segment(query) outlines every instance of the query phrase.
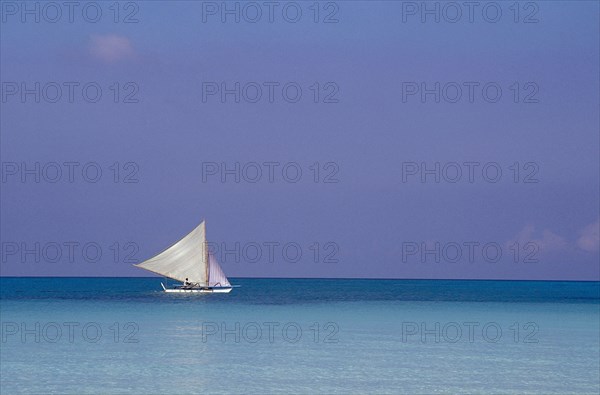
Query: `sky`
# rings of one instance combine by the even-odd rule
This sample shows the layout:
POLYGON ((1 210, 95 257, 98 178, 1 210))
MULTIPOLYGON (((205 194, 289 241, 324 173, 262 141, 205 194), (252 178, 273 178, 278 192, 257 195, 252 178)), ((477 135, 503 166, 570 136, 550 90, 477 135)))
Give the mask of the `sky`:
POLYGON ((72 9, 57 3, 1 1, 0 59, 1 77, 1 248, 0 276, 139 276, 152 275, 132 266, 167 248, 205 219, 211 247, 229 277, 298 277, 559 280, 600 280, 599 225, 600 48, 599 3, 592 1, 485 2, 470 9, 460 3, 368 1, 336 2, 211 2, 175 1, 77 2, 72 9))

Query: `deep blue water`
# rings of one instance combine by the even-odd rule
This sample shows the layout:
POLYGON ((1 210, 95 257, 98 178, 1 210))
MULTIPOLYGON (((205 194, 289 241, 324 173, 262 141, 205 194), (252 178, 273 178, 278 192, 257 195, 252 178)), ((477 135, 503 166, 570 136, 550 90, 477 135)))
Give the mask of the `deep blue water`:
MULTIPOLYGON (((211 300, 223 300, 229 303, 289 304, 376 301, 441 301, 496 302, 600 303, 600 282, 544 281, 484 281, 462 280, 395 280, 353 279, 262 279, 233 278, 232 283, 241 286, 228 295, 211 295, 211 300)), ((0 299, 54 299, 135 300, 139 301, 170 298, 176 301, 182 298, 163 294, 160 284, 165 279, 149 278, 12 278, 0 277, 0 299)))
POLYGON ((0 354, 0 393, 93 393, 318 393, 405 393, 409 394, 460 393, 518 394, 527 393, 598 393, 600 389, 600 283, 594 282, 282 279, 232 279, 232 283, 242 285, 226 295, 169 295, 161 292, 160 278, 0 278, 1 349, 0 354))

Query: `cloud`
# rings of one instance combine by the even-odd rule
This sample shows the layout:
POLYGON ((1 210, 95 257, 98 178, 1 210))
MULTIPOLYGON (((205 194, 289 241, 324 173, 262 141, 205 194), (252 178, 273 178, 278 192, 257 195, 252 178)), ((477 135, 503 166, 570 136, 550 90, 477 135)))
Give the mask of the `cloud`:
POLYGON ((583 250, 590 252, 594 252, 600 250, 600 220, 587 226, 580 231, 580 236, 577 241, 577 245, 583 250))
POLYGON ((541 252, 544 253, 563 250, 568 247, 568 243, 565 238, 547 229, 542 230, 541 237, 535 237, 535 226, 531 224, 528 224, 517 234, 515 238, 506 244, 510 245, 517 241, 522 245, 529 243, 535 243, 541 252))
POLYGON ((132 58, 135 54, 131 41, 125 37, 113 34, 106 35, 92 35, 91 37, 89 49, 91 55, 95 58, 107 63, 114 63, 123 60, 132 58))

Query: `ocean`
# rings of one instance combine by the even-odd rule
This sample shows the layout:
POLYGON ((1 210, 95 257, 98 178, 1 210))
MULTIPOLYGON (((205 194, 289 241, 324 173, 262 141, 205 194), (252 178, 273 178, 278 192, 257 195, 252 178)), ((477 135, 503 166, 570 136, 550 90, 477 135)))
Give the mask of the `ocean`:
POLYGON ((183 295, 162 293, 160 278, 0 278, 0 394, 284 394, 598 394, 600 390, 600 282, 289 279, 229 279, 240 286, 227 295, 183 295))

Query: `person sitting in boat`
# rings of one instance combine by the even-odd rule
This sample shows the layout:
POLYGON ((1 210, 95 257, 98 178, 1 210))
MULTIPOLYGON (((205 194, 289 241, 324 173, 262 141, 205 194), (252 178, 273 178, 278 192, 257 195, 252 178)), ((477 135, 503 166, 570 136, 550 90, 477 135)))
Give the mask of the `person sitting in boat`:
POLYGON ((191 285, 191 284, 188 280, 188 279, 187 277, 183 283, 183 287, 185 288, 186 287, 190 287, 191 285))

